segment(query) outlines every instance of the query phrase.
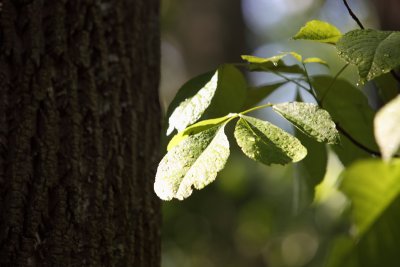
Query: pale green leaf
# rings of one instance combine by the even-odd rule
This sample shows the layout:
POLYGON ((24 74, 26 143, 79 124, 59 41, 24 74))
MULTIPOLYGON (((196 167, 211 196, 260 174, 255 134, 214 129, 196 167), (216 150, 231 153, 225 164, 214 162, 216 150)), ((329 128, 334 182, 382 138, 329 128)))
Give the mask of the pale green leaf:
POLYGON ((218 172, 223 169, 228 158, 229 154, 229 143, 224 131, 224 125, 211 128, 194 135, 190 135, 169 151, 160 162, 157 170, 154 187, 156 193, 162 200, 170 200, 174 198, 181 200, 190 196, 192 192, 192 188, 201 189, 210 183, 215 180, 218 172))
POLYGON ((336 44, 342 36, 341 32, 334 26, 326 22, 317 20, 314 20, 307 22, 293 38, 293 39, 298 40, 298 39, 315 41, 325 43, 336 44))
POLYGON ((167 130, 167 136, 175 129, 179 131, 183 130, 189 125, 197 121, 202 115, 209 106, 214 95, 216 91, 218 83, 218 71, 216 71, 209 81, 199 90, 192 96, 182 101, 179 105, 173 112, 169 118, 169 126, 167 130))
POLYGON ((313 138, 319 142, 324 142, 330 144, 336 144, 340 142, 339 135, 334 122, 333 122, 331 117, 327 111, 318 107, 318 105, 309 103, 297 102, 292 102, 290 103, 284 103, 273 105, 273 110, 274 110, 296 126, 299 129, 309 136, 313 138))
POLYGON ((249 70, 254 71, 266 71, 292 73, 300 74, 304 74, 304 70, 298 65, 297 64, 293 65, 286 65, 286 63, 284 63, 282 59, 288 55, 288 53, 284 53, 268 58, 264 58, 248 55, 242 55, 242 59, 248 62, 248 66, 249 70))
POLYGON ((223 117, 211 119, 200 121, 194 124, 193 124, 186 128, 182 131, 177 133, 170 141, 167 147, 168 152, 170 150, 177 145, 183 140, 188 137, 188 136, 193 135, 217 126, 222 124, 228 120, 230 118, 231 118, 238 115, 233 113, 227 115, 223 117))
POLYGON ((390 71, 400 65, 400 32, 388 31, 381 31, 369 29, 365 30, 354 30, 347 33, 341 38, 337 45, 338 54, 346 61, 357 66, 362 83, 366 80, 371 80, 381 75, 390 71))
POLYGON ((351 202, 351 217, 354 225, 353 238, 349 236, 340 238, 331 252, 327 261, 327 266, 332 267, 342 266, 361 267, 394 266, 398 266, 399 256, 398 251, 400 236, 400 215, 399 211, 400 207, 400 161, 396 160, 388 163, 376 159, 372 159, 358 162, 348 168, 341 176, 342 182, 340 189, 344 192, 351 202))
POLYGON ((380 160, 365 160, 354 164, 344 171, 341 177, 342 182, 339 189, 343 191, 350 200, 352 204, 352 216, 356 227, 357 235, 362 236, 373 227, 374 223, 379 219, 400 194, 400 161, 394 161, 390 163, 386 163, 380 160))
POLYGON ((204 119, 223 116, 231 112, 238 112, 242 110, 246 97, 247 85, 243 75, 237 68, 232 65, 226 64, 220 66, 216 72, 207 73, 194 78, 181 87, 170 106, 167 114, 169 122, 169 126, 167 132, 169 135, 175 128, 179 132, 200 119, 204 119))
POLYGON ((398 150, 400 146, 400 95, 384 106, 378 111, 374 120, 374 130, 376 139, 382 153, 383 159, 390 159, 398 150))
POLYGON ((303 60, 303 63, 316 63, 320 64, 325 65, 327 66, 328 64, 327 62, 317 57, 309 57, 311 58, 307 58, 303 60))
POLYGON ((268 165, 273 163, 278 164, 286 164, 290 162, 295 162, 299 161, 305 157, 307 153, 307 149, 302 145, 298 139, 268 122, 243 115, 241 117, 237 122, 234 134, 238 144, 246 155, 252 159, 268 165))

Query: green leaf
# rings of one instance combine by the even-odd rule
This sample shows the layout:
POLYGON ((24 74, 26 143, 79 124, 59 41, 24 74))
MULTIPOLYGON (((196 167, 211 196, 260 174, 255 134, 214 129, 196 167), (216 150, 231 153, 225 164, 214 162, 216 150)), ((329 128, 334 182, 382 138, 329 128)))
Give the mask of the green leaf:
POLYGON ((250 108, 252 107, 261 101, 277 89, 283 85, 287 83, 288 82, 281 82, 277 83, 264 85, 257 87, 253 87, 248 89, 247 96, 244 107, 246 108, 250 108))
POLYGON ((377 86, 379 91, 379 95, 383 103, 386 103, 395 98, 398 94, 400 87, 400 85, 397 81, 391 74, 392 73, 388 73, 380 76, 375 79, 374 80, 375 85, 377 86))
POLYGON ((400 146, 400 96, 398 96, 388 103, 379 110, 374 120, 374 130, 376 139, 382 153, 383 158, 387 160, 391 158, 398 150, 400 146))
POLYGON ((390 71, 400 65, 400 52, 399 48, 400 44, 400 32, 388 31, 381 31, 369 29, 365 30, 354 30, 347 33, 343 36, 337 44, 338 55, 348 62, 357 66, 362 83, 366 80, 371 80, 381 75, 390 71))
POLYGON ((193 135, 217 126, 222 124, 228 120, 228 119, 238 115, 239 114, 233 113, 232 113, 223 117, 206 120, 200 121, 186 128, 182 131, 176 134, 170 141, 168 145, 167 150, 169 151, 183 140, 188 137, 188 136, 193 135))
POLYGON ((184 85, 181 90, 184 91, 175 97, 181 99, 183 95, 188 97, 183 99, 169 117, 169 126, 167 130, 167 136, 175 129, 179 131, 183 130, 189 125, 197 121, 202 115, 209 106, 214 95, 217 89, 218 81, 218 71, 216 71, 210 79, 204 84, 205 79, 209 77, 209 74, 207 74, 196 77, 184 85), (187 96, 188 94, 192 96, 187 96), (201 88, 197 88, 201 86, 201 88))
POLYGON ((164 200, 170 200, 174 198, 181 200, 190 196, 192 192, 192 186, 197 189, 201 189, 210 183, 215 180, 218 172, 223 169, 228 158, 229 154, 229 143, 224 131, 224 125, 219 127, 214 127, 194 135, 189 136, 174 147, 166 154, 159 164, 156 175, 154 189, 157 195, 164 200))
POLYGON ((383 215, 385 211, 400 194, 400 161, 396 161, 391 163, 387 163, 375 159, 373 160, 365 160, 357 163, 349 167, 342 175, 342 182, 339 189, 344 192, 351 201, 352 205, 352 215, 357 231, 357 236, 361 237, 371 229, 376 221, 383 215))
POLYGON ((225 64, 220 66, 218 70, 219 73, 217 90, 209 108, 206 111, 202 119, 207 119, 225 116, 226 114, 231 113, 237 113, 242 111, 246 98, 248 85, 242 73, 234 66, 230 64, 225 64))
POLYGON ((312 57, 308 58, 307 57, 304 61, 303 59, 303 63, 316 63, 328 66, 328 63, 325 61, 317 57, 312 57))
POLYGON ((307 155, 307 149, 302 145, 298 139, 268 122, 243 115, 241 115, 236 125, 234 134, 238 144, 247 156, 252 159, 268 165, 273 163, 280 164, 286 164, 290 162, 296 162, 301 160, 307 155))
POLYGON ((328 157, 327 154, 327 149, 325 144, 317 142, 313 139, 307 136, 300 130, 296 130, 295 135, 306 148, 308 152, 306 157, 298 163, 298 169, 300 173, 299 177, 305 180, 308 187, 309 192, 314 196, 314 189, 323 179, 325 175, 327 168, 328 157))
POLYGON ((375 267, 378 266, 397 266, 399 258, 398 251, 400 236, 400 214, 398 211, 400 207, 400 161, 396 160, 388 163, 376 159, 372 159, 358 162, 344 171, 341 177, 342 181, 340 188, 350 200, 352 204, 351 214, 355 229, 356 241, 349 238, 343 239, 334 248, 329 258, 327 266, 375 267))
POLYGON ((283 62, 282 58, 283 58, 288 55, 285 52, 284 54, 280 54, 272 57, 267 58, 263 58, 249 55, 242 55, 242 59, 248 62, 248 67, 250 71, 266 71, 292 73, 300 74, 304 74, 304 70, 298 65, 297 64, 293 65, 287 65, 283 62))
POLYGON ((241 72, 235 67, 231 65, 221 65, 216 72, 207 73, 194 78, 185 84, 179 91, 170 106, 168 111, 169 123, 167 134, 168 136, 175 128, 179 132, 183 130, 189 125, 193 124, 201 118, 214 117, 218 117, 223 116, 231 112, 240 112, 243 106, 246 96, 246 92, 247 84, 241 72))
POLYGON ((297 40, 301 39, 304 40, 308 40, 320 42, 325 43, 336 44, 342 36, 341 32, 334 26, 326 22, 317 20, 314 20, 307 22, 293 38, 293 39, 297 40))
POLYGON ((335 124, 332 120, 330 115, 326 110, 319 108, 319 106, 315 104, 299 102, 292 102, 290 103, 284 103, 273 105, 273 110, 281 115, 293 124, 299 129, 309 136, 313 138, 319 142, 324 142, 330 144, 336 144, 340 142, 339 135, 338 131, 336 129, 335 124))
MULTIPOLYGON (((378 151, 373 132, 373 121, 375 113, 369 105, 366 97, 361 91, 345 80, 337 79, 332 87, 333 77, 323 76, 313 76, 313 84, 319 99, 324 95, 326 95, 322 104, 323 108, 327 110, 332 117, 333 121, 359 142, 370 149, 378 151), (325 91, 329 89, 327 93, 325 91)), ((335 151, 341 151, 338 154, 341 160, 345 165, 356 159, 368 154, 356 147, 349 141, 341 135, 341 144, 334 147, 335 151), (352 152, 357 151, 356 154, 352 152)))

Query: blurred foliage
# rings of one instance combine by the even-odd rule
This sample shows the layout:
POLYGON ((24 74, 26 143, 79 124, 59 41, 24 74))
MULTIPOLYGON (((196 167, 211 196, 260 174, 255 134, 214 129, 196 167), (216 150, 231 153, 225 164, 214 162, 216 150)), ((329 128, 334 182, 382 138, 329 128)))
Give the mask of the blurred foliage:
MULTIPOLYGON (((349 205, 344 196, 336 190, 338 173, 344 168, 333 153, 328 153, 328 159, 313 155, 322 165, 319 173, 323 172, 327 161, 327 172, 324 177, 318 173, 318 180, 309 180, 312 175, 306 175, 307 161, 285 166, 262 166, 243 156, 231 140, 233 147, 226 167, 218 176, 215 182, 200 192, 194 192, 190 198, 182 202, 178 201, 164 202, 163 207, 164 218, 162 267, 241 267, 245 266, 260 267, 298 267, 303 266, 318 267, 332 261, 329 252, 333 251, 334 256, 343 254, 344 248, 354 246, 344 234, 348 229, 349 205), (312 187, 323 178, 323 182, 317 186, 315 200, 312 187)), ((231 55, 236 55, 239 62, 239 54, 250 54, 262 57, 268 57, 283 51, 291 51, 294 47, 303 55, 318 56, 330 63, 330 69, 324 70, 308 67, 311 74, 335 74, 343 65, 333 48, 321 45, 297 42, 295 46, 289 38, 304 22, 314 18, 329 20, 335 23, 343 33, 356 26, 339 1, 308 0, 302 1, 287 0, 283 1, 254 0, 216 1, 163 0, 163 41, 168 49, 163 49, 163 70, 164 82, 161 87, 163 98, 161 102, 166 106, 181 84, 189 77, 216 67, 216 64, 233 60, 231 55), (218 42, 225 26, 231 24, 234 30, 225 31, 227 35, 232 35, 241 42, 240 48, 231 49, 226 42, 218 42), (242 7, 244 19, 233 16, 223 16, 221 11, 230 4, 242 7), (282 16, 271 22, 262 21, 264 17, 272 16, 273 12, 281 12, 282 16), (295 5, 296 9, 280 9, 295 5), (186 22, 186 27, 177 26, 186 22), (260 12, 255 12, 257 4, 260 12)), ((370 11, 368 1, 350 1, 367 25, 373 26, 377 19, 370 11)), ((265 75, 261 78, 251 72, 250 77, 256 87, 266 82, 274 85, 274 77, 265 75)), ((283 86, 269 98, 281 101, 293 100, 295 96, 287 94, 283 86)), ((351 66, 341 77, 355 84, 357 80, 356 69, 351 66)), ((271 119, 271 114, 264 112, 258 115, 271 119)), ((232 125, 228 129, 228 136, 232 136, 232 125)), ((323 151, 329 149, 322 145, 319 149, 323 151)), ((349 141, 342 136, 344 143, 349 141)), ((388 80, 382 80, 383 85, 388 80)))

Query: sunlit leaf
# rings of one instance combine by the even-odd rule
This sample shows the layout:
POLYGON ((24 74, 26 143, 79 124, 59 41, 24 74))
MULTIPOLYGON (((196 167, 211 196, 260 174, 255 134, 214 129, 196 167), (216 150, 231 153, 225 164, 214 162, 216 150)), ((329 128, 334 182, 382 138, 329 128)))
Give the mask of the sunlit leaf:
POLYGON ((390 71, 400 65, 400 52, 399 48, 400 44, 400 32, 388 31, 381 31, 369 29, 365 30, 358 29, 348 32, 343 36, 337 44, 338 55, 348 62, 357 66, 361 80, 361 82, 372 79, 390 71))
POLYGON ((169 125, 167 132, 169 135, 175 128, 179 132, 183 130, 188 126, 196 122, 201 118, 210 117, 216 117, 223 116, 231 112, 239 112, 243 107, 244 102, 246 98, 246 90, 247 86, 244 78, 240 71, 232 65, 227 64, 219 67, 217 71, 212 73, 207 73, 194 78, 185 84, 179 91, 170 106, 167 114, 169 125))
POLYGON ((246 155, 252 159, 268 165, 273 163, 278 164, 285 164, 291 162, 295 162, 299 161, 305 157, 307 153, 306 148, 302 145, 298 139, 279 128, 271 124, 271 123, 247 116, 241 115, 241 118, 237 122, 234 134, 238 144, 246 155))
POLYGON ((374 120, 374 130, 376 139, 382 153, 383 159, 390 159, 398 150, 400 146, 400 96, 398 96, 383 107, 378 111, 374 120))
POLYGON ((314 41, 333 44, 337 43, 342 36, 341 32, 334 26, 326 22, 317 20, 313 20, 306 23, 292 39, 298 40, 298 39, 314 41))
POLYGON ((328 259, 328 267, 344 266, 359 267, 397 266, 399 258, 398 248, 400 237, 400 214, 398 211, 400 207, 400 161, 396 160, 388 163, 376 159, 372 160, 371 159, 358 162, 348 168, 341 176, 342 182, 340 188, 351 201, 351 215, 355 229, 352 234, 355 235, 355 240, 349 237, 340 239, 335 245, 328 259))
POLYGON ((327 111, 318 107, 318 105, 309 103, 297 102, 291 102, 289 103, 284 103, 273 105, 273 110, 274 110, 296 126, 299 129, 309 136, 313 138, 319 142, 323 142, 331 144, 336 144, 340 142, 338 130, 337 132, 335 125, 336 124, 332 121, 331 117, 327 111))
POLYGON ((190 135, 169 151, 160 162, 157 170, 154 187, 156 193, 162 200, 170 200, 174 198, 181 200, 190 196, 192 192, 192 186, 197 189, 201 189, 210 183, 215 180, 218 172, 223 169, 228 158, 229 154, 229 143, 224 131, 224 125, 211 128, 194 135, 190 135))
POLYGON ((311 58, 307 58, 303 60, 303 63, 316 63, 324 65, 328 65, 329 64, 325 61, 319 58, 315 57, 309 57, 311 58))
POLYGON ((170 150, 177 145, 183 140, 189 136, 189 135, 193 135, 209 129, 217 126, 222 124, 228 120, 230 118, 238 115, 233 113, 223 117, 206 120, 197 122, 197 123, 191 125, 175 135, 170 141, 167 148, 168 152, 170 150))
MULTIPOLYGON (((218 83, 218 71, 216 71, 209 81, 192 96, 185 99, 177 106, 169 118, 169 126, 167 132, 168 136, 175 128, 179 131, 183 130, 189 125, 197 121, 202 115, 209 106, 214 95, 216 91, 218 83)), ((197 80, 190 83, 198 85, 195 81, 205 78, 202 76, 193 79, 197 80)), ((184 84, 184 88, 187 88, 184 84)))
POLYGON ((263 58, 254 56, 246 55, 242 55, 242 59, 248 62, 248 66, 249 70, 254 71, 269 71, 282 72, 289 73, 304 74, 304 70, 298 65, 296 64, 292 65, 288 65, 284 63, 282 59, 289 54, 285 53, 271 57, 267 58, 263 58))

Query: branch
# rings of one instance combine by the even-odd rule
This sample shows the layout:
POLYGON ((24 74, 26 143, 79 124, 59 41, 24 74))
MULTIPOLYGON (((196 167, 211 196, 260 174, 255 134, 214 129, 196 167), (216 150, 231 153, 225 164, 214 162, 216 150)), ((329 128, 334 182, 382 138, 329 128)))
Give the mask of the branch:
POLYGON ((348 138, 352 143, 361 149, 372 155, 379 157, 381 157, 382 156, 380 152, 376 151, 373 150, 365 146, 355 139, 339 125, 336 122, 336 127, 338 131, 348 138))
POLYGON ((364 30, 364 27, 360 20, 358 18, 355 14, 350 7, 347 2, 347 0, 343 0, 344 3, 350 15, 356 22, 362 30, 363 28, 364 30))

